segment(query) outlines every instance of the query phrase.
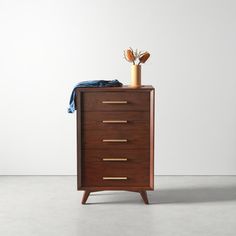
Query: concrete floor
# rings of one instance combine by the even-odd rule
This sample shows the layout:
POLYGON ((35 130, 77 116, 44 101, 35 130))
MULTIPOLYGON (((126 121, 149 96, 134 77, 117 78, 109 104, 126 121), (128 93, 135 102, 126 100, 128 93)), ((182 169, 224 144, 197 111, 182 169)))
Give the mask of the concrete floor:
POLYGON ((91 195, 86 206, 80 204, 82 192, 76 192, 76 176, 0 176, 0 236, 7 236, 91 236, 107 236, 136 236, 141 235, 154 236, 236 236, 236 176, 213 176, 209 177, 205 176, 166 176, 156 177, 156 191, 152 192, 148 192, 150 205, 144 205, 140 197, 137 193, 127 192, 97 192, 91 195))

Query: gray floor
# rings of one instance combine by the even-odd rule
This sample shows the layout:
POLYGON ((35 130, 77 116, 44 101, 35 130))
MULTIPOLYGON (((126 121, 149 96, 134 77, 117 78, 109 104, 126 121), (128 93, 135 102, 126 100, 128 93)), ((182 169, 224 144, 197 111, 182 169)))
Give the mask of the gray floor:
POLYGON ((157 190, 148 193, 151 205, 144 205, 139 195, 131 192, 99 192, 92 194, 88 201, 88 205, 81 205, 80 203, 82 192, 76 192, 76 178, 73 176, 16 176, 8 177, 0 176, 0 236, 64 236, 95 235, 124 236, 128 235, 133 236, 143 235, 152 236, 190 236, 195 235, 202 236, 221 236, 236 235, 236 176, 223 176, 219 177, 215 176, 208 177, 180 176, 166 176, 156 177, 155 181, 157 190))

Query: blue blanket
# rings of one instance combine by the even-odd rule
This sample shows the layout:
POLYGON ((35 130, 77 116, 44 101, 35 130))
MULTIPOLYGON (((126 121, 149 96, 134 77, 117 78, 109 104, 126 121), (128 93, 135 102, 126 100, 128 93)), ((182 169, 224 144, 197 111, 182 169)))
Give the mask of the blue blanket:
POLYGON ((73 113, 75 110, 76 109, 75 105, 75 101, 76 91, 75 93, 76 88, 83 87, 81 88, 90 87, 120 87, 124 84, 121 83, 117 80, 91 80, 89 81, 84 81, 77 84, 74 88, 71 94, 70 100, 69 103, 68 113, 73 113))

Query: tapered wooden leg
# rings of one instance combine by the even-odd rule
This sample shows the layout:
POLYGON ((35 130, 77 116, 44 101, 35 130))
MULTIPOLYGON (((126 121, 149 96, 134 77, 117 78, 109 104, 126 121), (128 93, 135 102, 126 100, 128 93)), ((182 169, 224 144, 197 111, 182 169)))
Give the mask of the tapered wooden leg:
POLYGON ((147 192, 145 191, 140 191, 140 194, 145 204, 149 204, 148 199, 147 192))
POLYGON ((84 190, 83 199, 82 197, 82 202, 80 203, 85 204, 86 204, 86 202, 89 196, 91 191, 86 190, 85 192, 84 190))

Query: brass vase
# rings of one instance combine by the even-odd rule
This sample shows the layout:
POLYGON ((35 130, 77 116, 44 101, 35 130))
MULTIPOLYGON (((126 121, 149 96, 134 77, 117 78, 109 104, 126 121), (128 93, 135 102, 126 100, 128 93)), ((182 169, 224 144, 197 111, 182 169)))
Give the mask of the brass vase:
POLYGON ((136 88, 137 88, 141 87, 141 65, 132 65, 131 68, 131 87, 136 88))

